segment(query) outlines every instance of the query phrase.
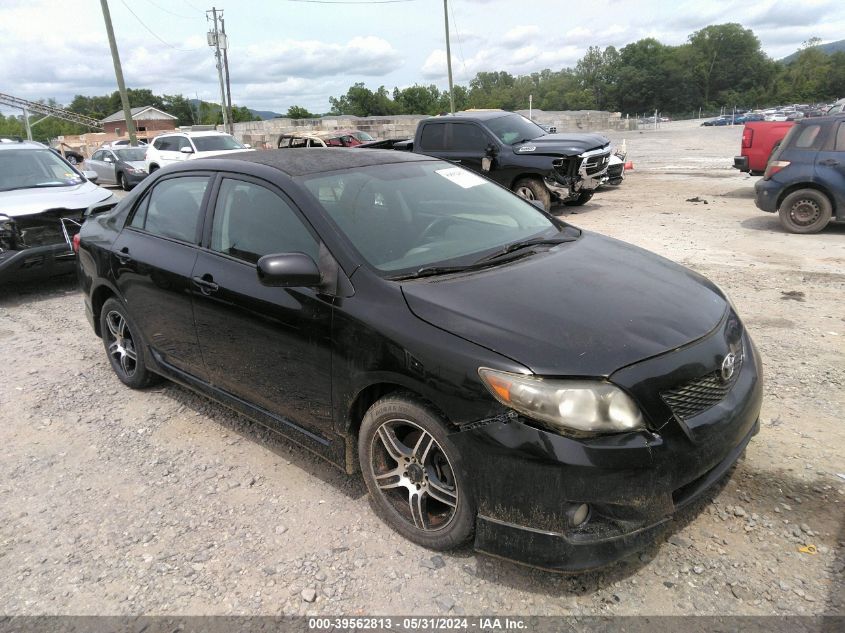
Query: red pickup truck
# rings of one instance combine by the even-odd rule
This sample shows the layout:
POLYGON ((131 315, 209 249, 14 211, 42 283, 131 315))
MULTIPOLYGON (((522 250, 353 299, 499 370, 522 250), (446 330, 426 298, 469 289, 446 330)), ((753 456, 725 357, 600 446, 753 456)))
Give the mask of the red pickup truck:
POLYGON ((733 167, 743 172, 749 172, 753 175, 762 175, 765 170, 768 160, 776 143, 782 140, 794 123, 790 121, 780 122, 755 121, 746 123, 743 131, 741 149, 741 156, 734 156, 734 163, 733 167))

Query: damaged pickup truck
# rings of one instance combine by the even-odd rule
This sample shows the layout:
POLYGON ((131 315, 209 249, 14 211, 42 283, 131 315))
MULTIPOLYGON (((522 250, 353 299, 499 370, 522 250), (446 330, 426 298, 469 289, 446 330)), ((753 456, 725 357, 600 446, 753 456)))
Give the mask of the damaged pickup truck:
POLYGON ((73 272, 75 255, 72 246, 72 239, 77 234, 87 207, 106 202, 110 198, 117 203, 110 192, 94 184, 96 173, 79 171, 44 145, 34 142, 5 139, 0 139, 0 284, 73 272))
POLYGON ((571 206, 583 205, 591 199, 597 188, 608 180, 607 169, 611 154, 611 142, 602 135, 594 133, 549 133, 532 121, 516 113, 494 110, 461 112, 429 118, 420 122, 413 141, 382 141, 358 146, 366 148, 408 150, 457 163, 481 174, 527 199, 541 202, 546 211, 555 200, 571 206))

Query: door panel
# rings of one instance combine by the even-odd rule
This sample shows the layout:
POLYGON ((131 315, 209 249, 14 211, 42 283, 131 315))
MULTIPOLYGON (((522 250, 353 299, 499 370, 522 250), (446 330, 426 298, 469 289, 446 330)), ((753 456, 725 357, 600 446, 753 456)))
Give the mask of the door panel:
POLYGON ((316 259, 319 244, 287 198, 257 182, 224 178, 221 183, 210 234, 209 249, 201 249, 192 275, 195 319, 200 347, 214 385, 271 413, 330 437, 331 429, 331 352, 330 329, 333 308, 327 299, 308 288, 277 288, 264 286, 259 281, 255 263, 261 255, 285 252, 305 252, 316 259))
POLYGON ((160 180, 135 209, 128 223, 112 246, 112 268, 117 285, 146 343, 158 353, 164 361, 203 380, 207 380, 207 372, 203 364, 194 325, 191 276, 197 256, 197 236, 201 233, 202 213, 209 180, 207 176, 188 175, 160 180))

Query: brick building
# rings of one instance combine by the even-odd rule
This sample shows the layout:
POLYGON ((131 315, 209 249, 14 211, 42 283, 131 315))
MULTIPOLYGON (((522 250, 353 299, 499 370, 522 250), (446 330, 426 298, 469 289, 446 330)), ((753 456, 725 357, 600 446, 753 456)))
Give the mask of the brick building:
MULTIPOLYGON (((131 115, 134 122, 138 136, 142 138, 152 132, 151 137, 167 131, 174 131, 178 118, 152 106, 131 107, 131 115)), ((124 113, 120 110, 102 120, 105 132, 119 137, 127 135, 126 123, 124 113)))

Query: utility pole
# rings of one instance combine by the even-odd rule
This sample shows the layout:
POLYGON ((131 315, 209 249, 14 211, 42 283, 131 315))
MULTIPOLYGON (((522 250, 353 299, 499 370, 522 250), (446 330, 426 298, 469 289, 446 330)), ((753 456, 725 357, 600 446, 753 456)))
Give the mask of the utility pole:
POLYGON ((118 86, 128 134, 129 136, 130 146, 137 146, 137 140, 134 122, 132 119, 131 110, 125 85, 118 51, 115 38, 108 6, 107 0, 100 0, 102 10, 106 28, 118 86))
POLYGON ((444 0, 444 13, 445 27, 446 45, 447 61, 450 107, 450 111, 453 115, 455 111, 453 83, 449 32, 448 9, 447 4, 448 0, 444 0))
POLYGON ((223 50, 223 60, 225 75, 227 106, 226 104, 229 122, 229 133, 234 135, 234 121, 233 119, 230 80, 227 51, 228 49, 228 39, 225 30, 225 24, 221 14, 220 22, 224 45, 223 50))
POLYGON ((228 130, 229 125, 227 113, 225 92, 223 76, 223 70, 222 57, 220 45, 220 34, 218 30, 218 20, 216 6, 210 11, 206 11, 208 21, 208 13, 211 13, 213 17, 213 31, 208 32, 208 44, 215 47, 215 54, 219 83, 221 99, 221 108, 222 112, 224 129, 228 130))

